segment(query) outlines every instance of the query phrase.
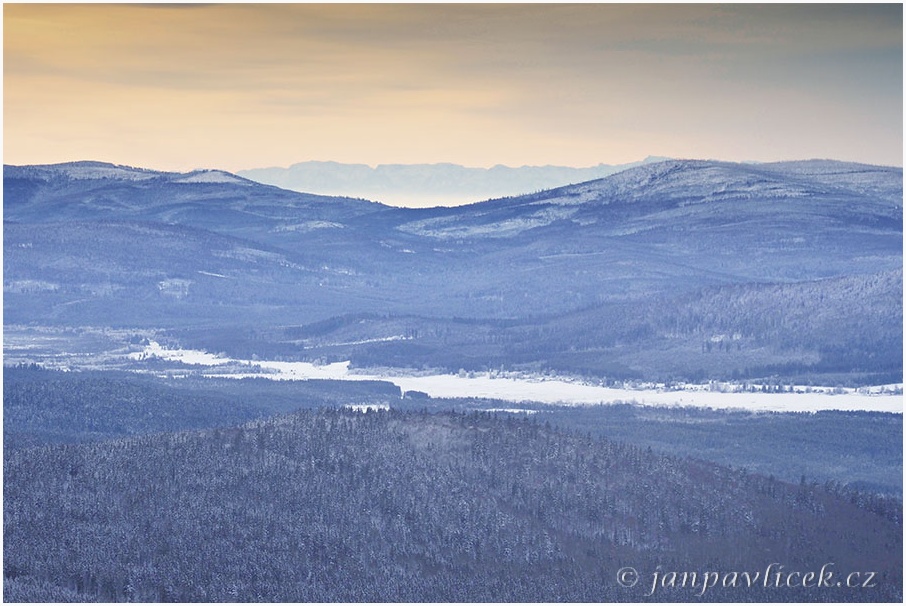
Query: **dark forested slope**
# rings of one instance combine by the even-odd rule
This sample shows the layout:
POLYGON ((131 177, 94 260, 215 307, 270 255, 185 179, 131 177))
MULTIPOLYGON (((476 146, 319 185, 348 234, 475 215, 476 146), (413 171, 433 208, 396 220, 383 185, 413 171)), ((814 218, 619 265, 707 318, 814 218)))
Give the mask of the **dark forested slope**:
POLYGON ((614 379, 685 380, 752 380, 823 384, 884 384, 902 381, 902 269, 882 273, 779 284, 748 284, 715 286, 688 293, 668 294, 640 301, 604 303, 566 314, 548 314, 537 308, 535 317, 512 320, 447 319, 408 315, 350 314, 323 322, 273 329, 263 336, 263 330, 185 330, 174 333, 208 351, 229 351, 237 357, 292 355, 302 345, 310 356, 349 361, 358 366, 434 367, 448 371, 507 369, 583 374, 614 379), (406 339, 385 340, 398 334, 406 339))
POLYGON ((4 461, 4 596, 5 600, 275 601, 641 601, 654 589, 653 599, 743 601, 900 601, 902 596, 902 506, 898 500, 855 501, 808 484, 793 485, 711 464, 657 455, 632 446, 555 431, 539 423, 483 415, 339 412, 322 409, 226 429, 145 437, 104 443, 18 450, 4 461), (676 587, 657 586, 655 573, 719 571, 728 587, 676 587), (636 587, 620 586, 617 571, 631 565, 640 575, 636 587), (749 587, 737 573, 763 574, 772 565, 773 574, 749 587))
POLYGON ((52 371, 35 366, 4 367, 3 386, 3 448, 7 450, 57 443, 73 443, 95 441, 145 434, 226 426, 304 408, 377 403, 385 405, 400 398, 400 389, 391 383, 373 381, 327 381, 319 380, 276 382, 264 379, 228 380, 184 378, 170 381, 132 373, 103 371, 69 372, 52 371))

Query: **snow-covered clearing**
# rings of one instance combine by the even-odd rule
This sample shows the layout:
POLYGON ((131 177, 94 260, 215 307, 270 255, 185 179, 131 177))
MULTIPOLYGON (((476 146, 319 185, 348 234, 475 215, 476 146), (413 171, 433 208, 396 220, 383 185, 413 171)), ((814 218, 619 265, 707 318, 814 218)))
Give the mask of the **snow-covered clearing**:
POLYGON ((173 182, 180 183, 226 183, 251 185, 251 182, 237 177, 224 171, 214 170, 198 170, 173 179, 173 182))
POLYGON ((679 389, 648 386, 637 388, 615 388, 572 381, 562 378, 530 377, 497 377, 486 374, 467 376, 444 374, 417 376, 349 371, 349 361, 320 365, 304 362, 257 361, 233 359, 195 350, 171 350, 152 342, 143 351, 128 355, 133 360, 154 358, 208 367, 203 374, 228 378, 260 377, 276 380, 326 379, 360 381, 386 381, 397 385, 403 392, 416 391, 440 398, 487 398, 515 402, 534 402, 562 405, 596 405, 620 402, 632 402, 645 405, 707 407, 718 409, 744 409, 756 411, 811 412, 822 410, 853 410, 903 413, 903 396, 869 389, 848 389, 812 388, 811 393, 798 393, 728 392, 725 385, 686 385, 679 389))

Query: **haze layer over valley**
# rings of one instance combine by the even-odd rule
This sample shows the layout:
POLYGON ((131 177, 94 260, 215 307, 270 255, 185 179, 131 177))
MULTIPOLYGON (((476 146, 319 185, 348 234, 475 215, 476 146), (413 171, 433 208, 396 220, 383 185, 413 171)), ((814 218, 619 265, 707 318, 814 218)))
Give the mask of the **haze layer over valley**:
POLYGON ((448 163, 408 165, 394 164, 383 164, 372 167, 367 165, 311 161, 294 164, 286 168, 275 167, 250 169, 238 171, 238 175, 263 183, 301 192, 354 197, 376 200, 395 206, 424 207, 461 205, 479 200, 531 193, 571 183, 583 182, 604 177, 631 167, 667 159, 650 156, 640 162, 618 165, 599 164, 593 167, 579 168, 560 166, 531 166, 513 167, 497 165, 487 169, 469 167, 448 163))

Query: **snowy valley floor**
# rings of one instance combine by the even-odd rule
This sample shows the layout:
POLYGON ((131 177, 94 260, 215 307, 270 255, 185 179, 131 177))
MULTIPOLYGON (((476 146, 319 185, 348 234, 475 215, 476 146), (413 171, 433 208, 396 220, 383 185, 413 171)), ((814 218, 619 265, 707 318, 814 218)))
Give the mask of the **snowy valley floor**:
POLYGON ((207 367, 201 374, 230 378, 260 377, 275 380, 296 380, 323 379, 357 381, 385 381, 395 384, 404 392, 420 392, 435 398, 485 398, 516 402, 532 402, 567 405, 592 405, 619 402, 661 406, 682 406, 786 412, 814 412, 822 410, 841 410, 903 413, 902 384, 855 389, 834 387, 787 386, 783 392, 777 393, 762 385, 721 383, 664 385, 648 384, 620 388, 584 383, 560 377, 525 376, 520 373, 497 374, 491 373, 476 373, 408 375, 403 372, 373 372, 366 370, 351 370, 347 361, 321 366, 309 363, 232 359, 197 350, 167 349, 153 341, 141 351, 128 354, 131 360, 162 360, 196 367, 207 367))

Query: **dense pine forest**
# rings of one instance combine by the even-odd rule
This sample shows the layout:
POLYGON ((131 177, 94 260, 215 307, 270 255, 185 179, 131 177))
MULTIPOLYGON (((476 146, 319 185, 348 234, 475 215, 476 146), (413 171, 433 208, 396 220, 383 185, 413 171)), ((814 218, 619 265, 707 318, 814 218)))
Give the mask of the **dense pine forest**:
POLYGON ((7 453, 4 464, 4 598, 8 601, 636 601, 643 599, 741 601, 902 601, 902 505, 899 499, 866 496, 808 482, 792 483, 692 459, 660 455, 646 449, 581 433, 565 432, 530 419, 503 418, 486 413, 471 414, 320 409, 293 413, 235 427, 142 436, 101 442, 18 449, 7 453), (657 585, 655 572, 762 572, 774 562, 787 572, 833 570, 833 583, 806 587, 767 584, 702 588, 657 585), (627 566, 639 571, 639 584, 628 588, 618 582, 618 571, 627 566), (855 572, 868 587, 847 587, 846 579, 855 572))
POLYGON ((146 434, 230 426, 304 408, 368 406, 401 410, 444 412, 498 411, 502 414, 531 415, 541 423, 655 449, 661 453, 708 460, 796 483, 804 476, 810 481, 835 483, 865 492, 902 496, 903 415, 892 413, 831 411, 801 413, 642 406, 629 403, 572 407, 525 402, 515 408, 512 402, 480 398, 431 398, 417 392, 402 393, 398 386, 384 381, 275 381, 259 378, 237 380, 195 376, 169 379, 126 372, 104 371, 60 372, 29 364, 4 368, 4 448, 8 450, 52 444, 108 440, 146 434))

